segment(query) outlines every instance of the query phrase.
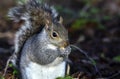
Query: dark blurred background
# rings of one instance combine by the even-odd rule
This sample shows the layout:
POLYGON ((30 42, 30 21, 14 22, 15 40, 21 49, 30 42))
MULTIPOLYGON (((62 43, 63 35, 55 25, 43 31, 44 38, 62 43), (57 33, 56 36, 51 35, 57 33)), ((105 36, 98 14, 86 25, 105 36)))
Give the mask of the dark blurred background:
MULTIPOLYGON (((69 35, 70 43, 75 45, 86 52, 87 55, 94 60, 94 62, 90 62, 89 58, 85 56, 80 52, 73 48, 73 49, 69 57, 72 62, 71 66, 71 70, 70 72, 73 77, 83 78, 88 79, 93 79, 102 77, 104 78, 108 78, 119 79, 120 77, 120 0, 42 0, 45 2, 49 4, 54 6, 59 13, 64 19, 64 24, 67 29, 68 29, 69 35), (96 65, 97 69, 93 67, 96 65)), ((16 6, 19 0, 0 0, 0 74, 2 74, 5 66, 5 63, 12 52, 14 43, 14 36, 16 32, 19 28, 19 24, 15 23, 8 18, 7 16, 8 10, 12 7, 16 6)), ((9 69, 5 78, 6 79, 10 78, 17 79, 13 73, 14 69, 10 68, 9 69)), ((20 0, 23 1, 25 0, 20 0)))

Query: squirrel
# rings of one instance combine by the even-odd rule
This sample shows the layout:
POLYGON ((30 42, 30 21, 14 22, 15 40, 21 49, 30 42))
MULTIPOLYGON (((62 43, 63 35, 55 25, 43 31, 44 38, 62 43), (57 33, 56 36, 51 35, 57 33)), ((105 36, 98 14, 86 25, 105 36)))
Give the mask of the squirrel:
POLYGON ((19 68, 21 75, 22 79, 55 79, 58 77, 63 77, 65 76, 66 68, 66 60, 71 51, 70 45, 69 44, 68 33, 64 26, 63 25, 63 21, 62 17, 58 15, 57 11, 52 7, 51 7, 46 4, 42 4, 36 0, 30 0, 26 2, 26 3, 10 9, 8 13, 8 17, 9 16, 11 20, 18 23, 22 21, 21 27, 20 28, 17 32, 15 38, 15 50, 12 56, 11 60, 14 66, 18 68, 19 68))

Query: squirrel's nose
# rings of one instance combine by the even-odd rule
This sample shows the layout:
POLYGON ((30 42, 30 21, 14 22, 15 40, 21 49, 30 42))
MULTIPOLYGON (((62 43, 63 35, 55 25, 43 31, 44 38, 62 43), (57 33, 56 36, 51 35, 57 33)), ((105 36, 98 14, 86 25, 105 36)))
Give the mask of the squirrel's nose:
POLYGON ((70 53, 71 49, 69 45, 69 44, 68 40, 67 42, 63 42, 60 48, 60 50, 64 56, 65 54, 68 55, 70 53))
POLYGON ((61 44, 60 48, 63 49, 65 49, 69 44, 69 42, 67 41, 63 41, 61 44))
POLYGON ((66 47, 69 45, 69 42, 67 41, 63 43, 63 46, 66 47))

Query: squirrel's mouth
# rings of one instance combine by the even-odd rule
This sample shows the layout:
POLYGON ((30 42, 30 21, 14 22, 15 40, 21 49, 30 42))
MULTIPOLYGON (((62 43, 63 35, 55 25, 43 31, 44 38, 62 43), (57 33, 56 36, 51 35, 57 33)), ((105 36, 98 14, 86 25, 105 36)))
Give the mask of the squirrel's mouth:
POLYGON ((65 47, 67 48, 63 47, 61 47, 60 50, 61 53, 60 54, 61 57, 68 57, 69 53, 70 55, 71 50, 70 46, 65 47))

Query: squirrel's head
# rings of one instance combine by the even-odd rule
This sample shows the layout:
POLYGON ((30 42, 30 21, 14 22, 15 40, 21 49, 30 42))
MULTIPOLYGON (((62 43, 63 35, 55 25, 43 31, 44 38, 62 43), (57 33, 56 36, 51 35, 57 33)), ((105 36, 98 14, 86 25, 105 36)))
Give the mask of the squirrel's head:
POLYGON ((67 30, 65 29, 62 23, 63 20, 62 17, 57 17, 59 18, 58 21, 55 21, 49 22, 49 19, 47 22, 45 26, 45 29, 47 33, 50 40, 48 41, 52 42, 50 43, 62 49, 67 47, 69 45, 68 34, 67 30))

